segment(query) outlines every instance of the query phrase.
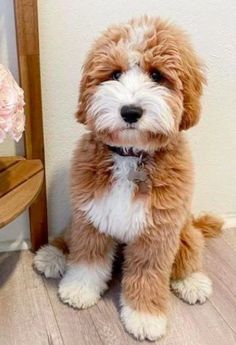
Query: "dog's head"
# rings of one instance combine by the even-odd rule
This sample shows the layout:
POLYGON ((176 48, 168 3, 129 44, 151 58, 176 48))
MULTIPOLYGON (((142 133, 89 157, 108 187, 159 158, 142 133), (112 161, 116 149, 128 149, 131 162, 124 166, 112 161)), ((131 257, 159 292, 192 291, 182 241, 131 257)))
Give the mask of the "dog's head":
POLYGON ((95 43, 91 50, 85 63, 81 82, 79 104, 77 115, 78 120, 83 123, 108 145, 131 146, 148 150, 152 150, 164 145, 180 131, 185 130, 194 125, 198 122, 200 109, 200 99, 204 77, 200 63, 184 33, 172 25, 155 18, 144 17, 138 20, 134 20, 125 25, 112 27, 107 30, 95 43))

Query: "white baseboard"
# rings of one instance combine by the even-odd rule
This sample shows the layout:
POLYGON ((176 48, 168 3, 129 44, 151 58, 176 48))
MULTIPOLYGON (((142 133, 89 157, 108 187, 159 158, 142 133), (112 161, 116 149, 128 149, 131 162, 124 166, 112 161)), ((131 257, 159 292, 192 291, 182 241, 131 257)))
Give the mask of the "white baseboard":
POLYGON ((236 230, 236 214, 234 213, 227 213, 229 214, 225 214, 221 215, 224 220, 225 224, 224 222, 224 229, 226 229, 235 228, 236 230))
MULTIPOLYGON (((28 240, 17 240, 15 241, 0 241, 0 252, 14 251, 25 250, 29 250, 31 247, 30 241, 28 240)), ((224 220, 224 229, 236 228, 236 213, 229 213, 227 214, 222 214, 221 216, 224 220)))

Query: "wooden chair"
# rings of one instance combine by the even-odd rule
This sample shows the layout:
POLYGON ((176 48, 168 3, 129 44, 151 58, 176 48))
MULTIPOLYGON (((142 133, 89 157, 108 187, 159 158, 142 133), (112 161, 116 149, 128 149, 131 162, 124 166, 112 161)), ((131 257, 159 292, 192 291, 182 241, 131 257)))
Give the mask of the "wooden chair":
POLYGON ((25 108, 26 120, 26 126, 24 139, 25 149, 25 157, 4 157, 0 158, 0 229, 13 220, 29 206, 31 241, 33 251, 37 250, 40 246, 46 243, 48 239, 47 222, 46 195, 43 130, 40 75, 39 52, 38 17, 37 12, 37 0, 15 0, 15 15, 20 84, 24 91, 26 104, 25 108))

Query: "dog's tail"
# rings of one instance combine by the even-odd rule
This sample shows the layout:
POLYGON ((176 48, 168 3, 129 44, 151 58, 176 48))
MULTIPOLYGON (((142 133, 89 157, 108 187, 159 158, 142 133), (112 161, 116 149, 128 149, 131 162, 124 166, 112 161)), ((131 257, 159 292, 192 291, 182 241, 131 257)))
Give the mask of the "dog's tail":
POLYGON ((222 234, 223 228, 224 223, 222 219, 213 215, 207 214, 205 214, 193 219, 192 222, 194 227, 200 231, 202 231, 201 232, 205 238, 214 238, 218 237, 222 234))
POLYGON ((42 274, 44 274, 46 278, 58 278, 62 277, 66 269, 66 259, 69 252, 66 240, 66 236, 67 235, 63 234, 54 239, 50 244, 45 245, 38 250, 34 257, 33 264, 37 271, 38 271, 42 274))

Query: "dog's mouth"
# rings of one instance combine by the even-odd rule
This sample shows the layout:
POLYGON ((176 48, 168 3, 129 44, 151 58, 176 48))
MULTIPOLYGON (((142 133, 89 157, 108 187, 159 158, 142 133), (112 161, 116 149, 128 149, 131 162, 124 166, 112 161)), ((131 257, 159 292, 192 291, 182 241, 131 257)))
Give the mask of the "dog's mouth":
POLYGON ((126 126, 122 128, 122 131, 129 130, 137 130, 138 129, 136 124, 126 124, 126 126))

